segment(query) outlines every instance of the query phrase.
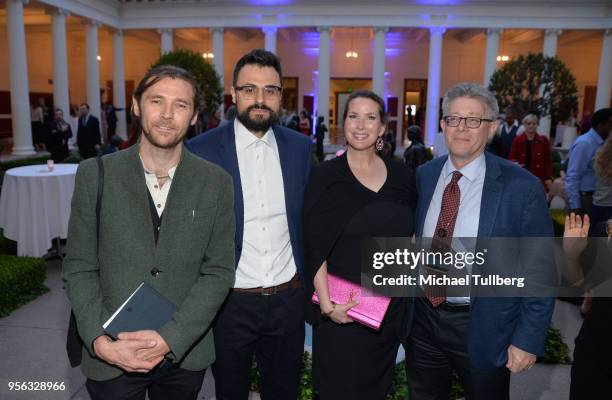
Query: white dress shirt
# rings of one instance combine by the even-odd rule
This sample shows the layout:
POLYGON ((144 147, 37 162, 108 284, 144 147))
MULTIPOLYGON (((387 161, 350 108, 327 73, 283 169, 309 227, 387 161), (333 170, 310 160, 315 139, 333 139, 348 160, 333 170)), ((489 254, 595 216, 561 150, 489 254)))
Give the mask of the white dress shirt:
POLYGON ((297 270, 292 251, 286 211, 284 185, 278 149, 273 130, 269 129, 260 139, 248 131, 237 118, 234 123, 236 149, 243 195, 244 211, 244 230, 241 256, 237 268, 234 288, 272 287, 290 281, 296 273, 297 270))
POLYGON ((177 166, 172 167, 168 172, 169 179, 167 178, 162 186, 160 186, 155 173, 147 170, 143 161, 142 165, 145 172, 145 178, 147 187, 155 205, 158 216, 161 216, 164 210, 171 185, 177 166))
MULTIPOLYGON (((486 162, 484 152, 482 154, 459 170, 462 175, 458 182, 460 190, 460 203, 454 230, 453 235, 454 238, 476 238, 478 234, 481 202, 486 169, 486 162)), ((443 194, 445 188, 451 181, 453 172, 458 170, 454 165, 449 156, 441 171, 427 213, 423 229, 423 237, 428 238, 433 238, 440 212, 443 194)), ((457 303, 469 303, 469 297, 448 297, 446 301, 457 303)), ((461 247, 454 244, 453 242, 452 247, 454 248, 461 247)), ((466 251, 475 251, 471 248, 467 248, 466 251)))

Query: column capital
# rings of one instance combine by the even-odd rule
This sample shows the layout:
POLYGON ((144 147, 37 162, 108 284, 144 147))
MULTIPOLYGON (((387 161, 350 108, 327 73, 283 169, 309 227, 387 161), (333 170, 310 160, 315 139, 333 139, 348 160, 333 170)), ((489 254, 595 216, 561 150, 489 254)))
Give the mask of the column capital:
POLYGON ((446 32, 446 28, 444 27, 430 27, 429 30, 431 35, 442 35, 446 32))
POLYGON ((222 27, 211 27, 213 28, 209 28, 211 33, 215 34, 216 33, 224 33, 224 28, 222 27))
POLYGON ((374 26, 373 29, 375 34, 380 32, 385 33, 387 33, 389 31, 389 27, 385 26, 374 26))
POLYGON ((330 33, 331 29, 331 27, 329 26, 317 26, 316 29, 318 33, 330 33))
POLYGON ((72 14, 66 9, 59 7, 47 7, 45 10, 45 14, 53 16, 62 16, 66 17, 72 14))
POLYGON ((156 31, 160 34, 171 34, 173 33, 173 29, 171 28, 160 28, 156 31))
POLYGON ((261 30, 266 34, 276 34, 278 30, 278 27, 274 26, 266 26, 261 28, 261 30))
POLYGON ((113 35, 119 36, 123 36, 124 32, 123 29, 111 28, 111 31, 113 35))
POLYGON ((502 28, 487 28, 485 32, 487 36, 491 35, 492 34, 500 34, 504 31, 503 30, 502 28))
POLYGON ((21 2, 23 5, 24 6, 28 5, 30 1, 31 0, 13 0, 13 2, 21 2))
POLYGON ((552 35, 560 36, 563 32, 562 30, 558 29, 546 29, 544 32, 544 34, 545 36, 552 35))
POLYGON ((604 30, 604 36, 608 36, 612 35, 612 28, 607 28, 609 29, 604 30))

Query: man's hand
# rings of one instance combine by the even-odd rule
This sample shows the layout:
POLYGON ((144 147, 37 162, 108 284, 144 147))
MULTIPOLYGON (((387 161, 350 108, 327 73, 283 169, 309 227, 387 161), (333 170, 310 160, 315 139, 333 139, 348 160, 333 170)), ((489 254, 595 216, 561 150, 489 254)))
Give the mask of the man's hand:
POLYGON ((155 346, 147 348, 138 349, 136 352, 136 357, 143 361, 151 361, 161 358, 162 360, 164 356, 171 351, 166 342, 158 332, 151 330, 143 330, 141 331, 120 333, 117 337, 121 340, 135 340, 140 341, 155 342, 155 346))
POLYGON ((156 358, 144 361, 136 356, 138 350, 142 350, 151 349, 155 347, 157 343, 151 340, 123 340, 113 341, 107 336, 100 336, 94 340, 93 345, 97 357, 128 372, 134 372, 147 373, 161 361, 163 357, 156 358))
POLYGON ((528 370, 536 361, 536 356, 532 354, 522 350, 512 345, 510 345, 508 349, 508 361, 506 367, 513 373, 519 373, 528 370))

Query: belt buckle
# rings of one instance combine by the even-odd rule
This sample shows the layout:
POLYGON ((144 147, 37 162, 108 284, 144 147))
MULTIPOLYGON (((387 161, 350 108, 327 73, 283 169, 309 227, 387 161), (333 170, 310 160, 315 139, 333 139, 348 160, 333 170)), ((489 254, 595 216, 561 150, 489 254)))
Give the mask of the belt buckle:
POLYGON ((273 295, 277 293, 277 286, 272 286, 274 287, 263 288, 262 286, 261 295, 264 296, 268 296, 273 295))

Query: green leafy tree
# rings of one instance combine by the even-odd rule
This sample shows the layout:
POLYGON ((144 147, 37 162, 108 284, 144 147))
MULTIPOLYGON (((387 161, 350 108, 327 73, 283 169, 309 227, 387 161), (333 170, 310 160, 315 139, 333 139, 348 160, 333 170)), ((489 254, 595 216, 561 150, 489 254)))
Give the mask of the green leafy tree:
POLYGON ((223 99, 223 89, 219 76, 212 65, 204 60, 200 54, 190 50, 184 49, 179 49, 162 55, 156 62, 151 65, 151 68, 161 65, 168 64, 183 68, 191 73, 200 86, 201 97, 200 101, 201 107, 199 111, 199 116, 212 116, 222 103, 223 99))
POLYGON ((512 104, 522 116, 528 112, 537 112, 541 117, 550 116, 553 122, 565 122, 572 116, 572 112, 577 108, 577 89, 574 76, 564 63, 555 57, 548 57, 541 54, 530 54, 526 56, 521 55, 516 59, 507 63, 493 74, 488 88, 496 95, 501 111, 512 104))

